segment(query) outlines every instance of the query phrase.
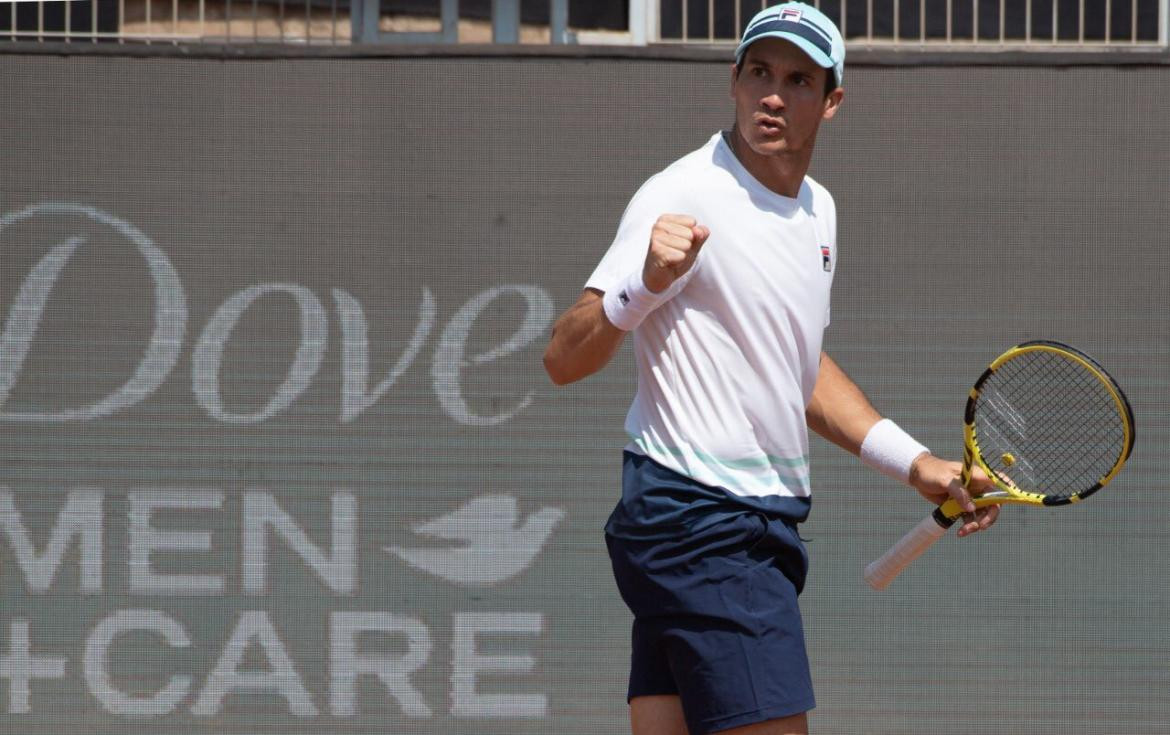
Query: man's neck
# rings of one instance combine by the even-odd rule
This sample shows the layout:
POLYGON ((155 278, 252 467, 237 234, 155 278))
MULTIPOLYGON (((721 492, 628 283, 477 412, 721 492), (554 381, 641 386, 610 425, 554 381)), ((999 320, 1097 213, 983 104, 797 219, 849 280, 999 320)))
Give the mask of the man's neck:
POLYGON ((810 164, 811 156, 803 152, 762 155, 753 150, 740 133, 737 126, 733 126, 726 138, 734 154, 747 171, 770 190, 785 197, 796 198, 798 194, 810 164))

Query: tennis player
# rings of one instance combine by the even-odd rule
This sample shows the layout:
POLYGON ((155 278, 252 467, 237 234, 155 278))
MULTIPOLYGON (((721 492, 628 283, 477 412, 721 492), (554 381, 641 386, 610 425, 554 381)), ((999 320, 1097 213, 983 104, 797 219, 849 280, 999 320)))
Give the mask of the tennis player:
MULTIPOLYGON (((853 453, 872 467, 913 487, 933 504, 952 496, 970 513, 958 529, 963 537, 993 524, 998 508, 975 509, 959 480, 961 463, 941 460, 877 410, 822 348, 837 257, 835 204, 828 191, 807 175, 820 123, 834 117, 843 102, 844 41, 834 23, 808 4, 786 3, 759 12, 745 29, 730 76, 736 123, 647 181, 630 200, 611 247, 588 280, 581 298, 557 320, 544 361, 554 383, 567 384, 601 370, 632 331, 639 384, 625 424, 630 439, 623 456, 622 496, 606 525, 606 538, 619 591, 634 614, 629 700, 633 735, 703 735, 707 733, 805 733, 814 699, 797 597, 804 585, 808 558, 796 528, 810 510, 808 428, 853 453)), ((985 475, 977 475, 971 488, 978 491, 990 486, 985 475)))

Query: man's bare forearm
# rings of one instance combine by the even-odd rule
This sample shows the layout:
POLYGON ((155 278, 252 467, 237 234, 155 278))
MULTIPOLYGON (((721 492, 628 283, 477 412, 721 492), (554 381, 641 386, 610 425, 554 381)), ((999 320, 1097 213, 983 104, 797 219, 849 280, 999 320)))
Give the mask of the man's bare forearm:
POLYGON ((586 377, 602 369, 618 350, 626 333, 609 322, 603 310, 601 293, 587 289, 575 304, 563 313, 554 325, 552 335, 544 356, 544 366, 552 381, 558 385, 565 385, 586 377))
MULTIPOLYGON (((587 288, 577 302, 558 319, 544 357, 544 367, 555 384, 562 385, 574 382, 601 370, 615 354, 628 330, 632 330, 660 302, 652 299, 639 310, 637 298, 618 305, 615 320, 622 328, 617 327, 606 314, 602 292, 587 288)), ((711 232, 692 216, 684 214, 661 214, 654 223, 645 259, 637 275, 640 280, 637 286, 649 296, 661 294, 691 270, 711 232)), ((615 289, 616 293, 632 297, 636 294, 615 289)))
POLYGON ((817 380, 810 403, 806 410, 806 421, 813 431, 855 455, 859 455, 861 446, 869 430, 882 418, 861 390, 837 364, 826 353, 822 352, 817 380))

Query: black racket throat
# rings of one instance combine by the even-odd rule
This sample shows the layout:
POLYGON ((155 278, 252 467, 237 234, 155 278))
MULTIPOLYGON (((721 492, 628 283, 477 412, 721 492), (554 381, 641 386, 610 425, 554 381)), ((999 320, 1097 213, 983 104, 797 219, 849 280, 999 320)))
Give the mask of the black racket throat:
MULTIPOLYGON (((932 517, 939 527, 945 529, 950 529, 959 518, 952 518, 943 513, 941 506, 936 508, 932 513, 932 517)), ((1060 496, 1044 496, 1042 500, 1042 504, 1047 507, 1058 507, 1072 505, 1077 501, 1070 497, 1060 496)), ((1090 495, 1101 487, 1097 487, 1079 494, 1079 500, 1090 495)))

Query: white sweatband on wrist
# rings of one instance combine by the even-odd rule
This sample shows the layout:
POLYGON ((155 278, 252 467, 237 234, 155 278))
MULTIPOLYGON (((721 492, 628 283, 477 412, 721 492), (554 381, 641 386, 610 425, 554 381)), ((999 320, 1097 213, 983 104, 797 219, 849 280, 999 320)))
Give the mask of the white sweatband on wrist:
POLYGON ((632 331, 644 320, 646 316, 665 300, 665 292, 658 294, 651 292, 645 285, 640 268, 614 288, 606 291, 603 297, 603 308, 606 316, 613 325, 625 331, 632 331))
POLYGON ((929 449, 914 439, 890 419, 882 419, 869 430, 861 445, 860 458, 867 465, 890 477, 903 483, 909 483, 911 469, 915 460, 924 453, 929 453, 929 449))

